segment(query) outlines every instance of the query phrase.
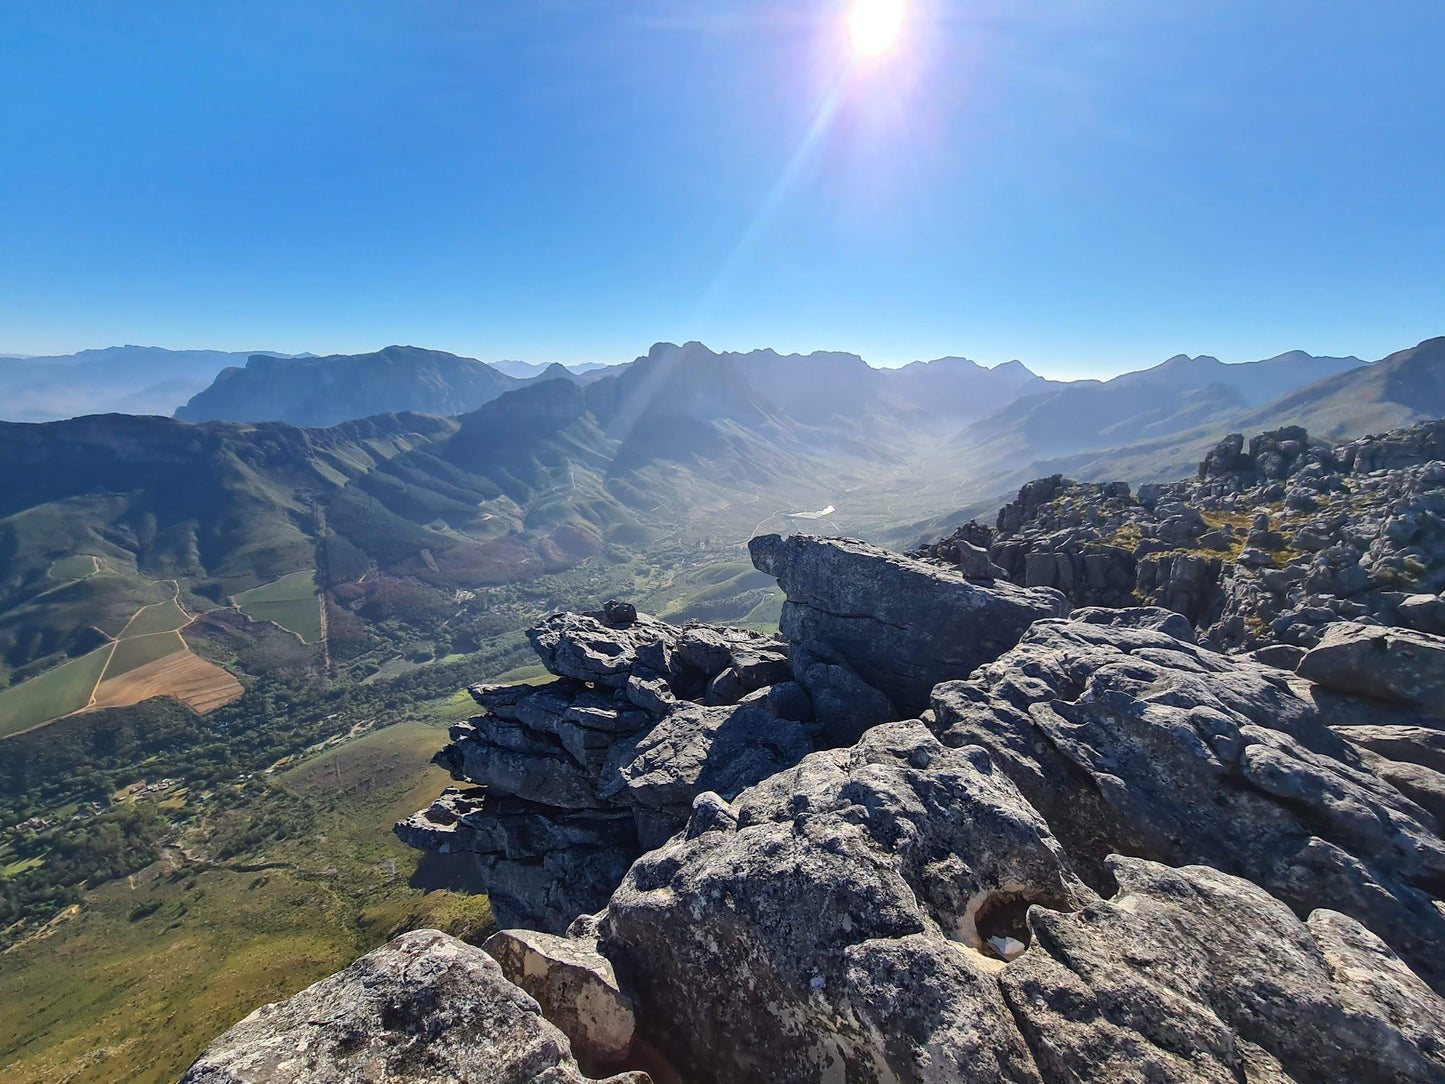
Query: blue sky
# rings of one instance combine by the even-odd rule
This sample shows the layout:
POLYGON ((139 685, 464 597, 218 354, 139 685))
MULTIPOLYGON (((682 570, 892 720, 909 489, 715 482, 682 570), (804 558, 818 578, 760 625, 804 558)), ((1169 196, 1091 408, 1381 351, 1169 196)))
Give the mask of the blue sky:
POLYGON ((1181 350, 1243 362, 1294 348, 1375 357, 1445 330, 1445 6, 1438 0, 978 0, 911 0, 904 38, 889 55, 863 63, 851 51, 842 0, 718 0, 246 0, 4 0, 0 23, 0 350, 40 354, 130 341, 176 347, 357 352, 400 341, 484 357, 568 362, 629 360, 657 340, 700 339, 717 348, 848 349, 882 365, 958 353, 991 364, 1017 357, 1049 376, 1101 375, 1154 363, 1181 350))

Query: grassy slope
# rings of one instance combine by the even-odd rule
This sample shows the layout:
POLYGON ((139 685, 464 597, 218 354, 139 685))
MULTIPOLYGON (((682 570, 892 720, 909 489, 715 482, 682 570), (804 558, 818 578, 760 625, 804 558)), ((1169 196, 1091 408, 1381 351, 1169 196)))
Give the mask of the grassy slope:
POLYGON ((191 620, 174 600, 168 600, 157 605, 144 608, 137 613, 127 625, 121 635, 126 638, 179 630, 191 620))
POLYGON ((177 632, 161 632, 147 635, 124 638, 117 643, 115 651, 105 672, 106 679, 113 678, 170 655, 186 651, 185 645, 177 632))
POLYGON ((81 914, 58 924, 52 937, 23 944, 0 958, 0 1076, 10 1084, 173 1081, 208 1041, 260 1004, 289 994, 344 966, 400 929, 437 926, 465 933, 490 922, 484 900, 439 892, 425 894, 406 885, 418 858, 389 832, 394 820, 425 805, 449 781, 428 759, 445 740, 444 726, 415 723, 384 729, 321 754, 279 777, 282 785, 323 805, 314 836, 272 844, 244 863, 279 863, 278 868, 247 872, 220 868, 201 873, 163 861, 133 877, 92 892, 81 914))
POLYGON ((316 643, 321 637, 320 612, 313 571, 307 570, 288 574, 275 581, 237 596, 237 602, 242 611, 256 621, 271 621, 299 635, 307 643, 316 643))
POLYGON ((58 559, 51 564, 49 571, 50 578, 60 582, 68 582, 85 578, 97 572, 97 558, 85 555, 78 555, 58 559))
POLYGON ((84 708, 111 654, 112 646, 108 645, 10 689, 0 690, 0 737, 18 732, 84 708))

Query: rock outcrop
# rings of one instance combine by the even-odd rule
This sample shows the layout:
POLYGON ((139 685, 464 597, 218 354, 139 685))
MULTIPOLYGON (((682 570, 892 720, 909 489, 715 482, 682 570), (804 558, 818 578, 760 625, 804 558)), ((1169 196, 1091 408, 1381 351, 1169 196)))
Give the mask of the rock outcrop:
POLYGON ((1438 634, 1445 631, 1445 420, 1329 447, 1295 426, 1251 438, 1231 434, 1207 454, 1194 480, 1141 486, 1135 495, 1125 483, 1077 483, 1058 475, 1030 483, 998 515, 995 529, 972 523, 914 553, 947 564, 981 546, 1015 585, 1061 589, 1075 607, 1156 605, 1181 613, 1213 646, 1226 650, 1254 649, 1279 644, 1312 648, 1334 622, 1363 620, 1438 634))
POLYGON ((949 570, 847 539, 767 535, 752 539, 749 546, 754 566, 777 579, 786 596, 779 625, 783 639, 813 653, 832 652, 870 686, 885 695, 899 716, 922 711, 934 684, 965 675, 1011 648, 1034 620, 1068 613, 1067 601, 1056 591, 1019 588, 1005 581, 970 579, 965 572, 949 570))
POLYGON ((1445 637, 1432 632, 1445 571, 1438 549, 1444 429, 1424 428, 1330 450, 1294 429, 1222 442, 1191 481, 1171 486, 1079 486, 1056 477, 1027 485, 990 534, 974 524, 915 558, 836 538, 755 538, 753 561, 779 579, 787 597, 778 638, 706 625, 671 626, 614 601, 597 613, 552 615, 530 637, 556 681, 545 686, 473 687, 484 713, 457 728, 438 760, 465 783, 397 828, 409 843, 474 855, 504 927, 481 953, 436 934, 409 935, 292 1000, 248 1017, 196 1063, 187 1082, 577 1080, 582 1073, 695 1084, 1151 1081, 1445 1083, 1445 637), (1409 592, 1386 589, 1394 570, 1409 572, 1409 592))
POLYGON ((674 626, 637 613, 631 605, 614 602, 597 614, 555 614, 529 632, 533 647, 558 680, 543 686, 473 686, 470 692, 485 712, 451 729, 451 742, 435 760, 470 788, 449 790, 428 808, 397 825, 397 836, 420 849, 471 855, 500 924, 561 933, 577 916, 600 910, 635 858, 682 828, 696 794, 711 790, 731 796, 810 753, 811 706, 800 690, 769 698, 773 683, 791 676, 784 644, 756 633, 704 625, 674 626), (737 703, 757 692, 764 695, 748 704, 737 703))
MULTIPOLYGON (((543 1017, 535 1000, 505 979, 499 965, 483 951, 433 930, 406 934, 289 999, 260 1008, 214 1042, 186 1073, 181 1084, 413 1084, 423 1081, 582 1083, 587 1080, 570 1052, 566 1037, 543 1017)), ((613 1084, 648 1084, 646 1074, 630 1073, 609 1078, 613 1084)))
POLYGON ((1432 815, 1369 770, 1358 752, 1328 727, 1329 720, 1287 674, 1253 661, 1218 654, 1154 631, 1050 620, 1035 625, 1016 649, 966 682, 942 684, 933 694, 935 724, 946 745, 983 746, 1060 838, 1082 876, 1102 893, 1109 889, 1105 860, 1118 850, 1172 865, 1202 864, 1253 880, 1301 913, 1322 906, 1350 914, 1389 943, 1431 986, 1445 990, 1445 916, 1432 900, 1445 892, 1445 850, 1432 815))

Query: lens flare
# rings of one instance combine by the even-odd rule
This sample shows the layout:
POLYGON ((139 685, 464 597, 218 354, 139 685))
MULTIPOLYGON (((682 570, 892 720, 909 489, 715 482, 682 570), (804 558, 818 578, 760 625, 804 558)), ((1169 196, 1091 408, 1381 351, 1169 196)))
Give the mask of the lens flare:
POLYGON ((905 14, 905 0, 855 0, 848 21, 849 32, 857 53, 862 56, 876 56, 889 50, 897 41, 902 31, 905 14))

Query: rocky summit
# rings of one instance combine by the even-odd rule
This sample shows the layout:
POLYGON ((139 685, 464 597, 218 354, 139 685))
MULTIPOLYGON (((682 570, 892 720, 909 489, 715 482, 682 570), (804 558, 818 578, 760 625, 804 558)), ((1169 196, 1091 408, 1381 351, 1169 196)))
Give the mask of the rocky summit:
MULTIPOLYGON (((1078 483, 1057 475, 1029 483, 999 512, 994 527, 969 522, 946 538, 920 547, 913 555, 952 564, 975 564, 981 557, 1001 567, 1010 583, 1061 589, 1075 606, 1127 607, 1143 603, 1173 610, 1198 626, 1205 641, 1224 650, 1314 646, 1332 622, 1354 619, 1445 634, 1445 420, 1332 446, 1312 439, 1303 428, 1291 427, 1254 436, 1230 435, 1208 453, 1193 480, 1141 486, 1135 494, 1126 483, 1078 483)), ((1274 657, 1298 661, 1299 654, 1284 650, 1274 657)))
POLYGON ((656 620, 624 602, 548 617, 529 636, 554 681, 539 686, 473 686, 481 710, 436 758, 462 784, 396 828, 414 846, 465 856, 483 879, 502 929, 479 950, 434 933, 410 933, 288 1001, 259 1010, 218 1040, 188 1073, 187 1082, 623 1080, 696 1083, 1001 1081, 1445 1082, 1445 600, 1445 426, 1434 424, 1331 448, 1295 428, 1220 442, 1189 481, 1139 488, 1047 478, 1028 484, 990 527, 970 524, 907 557, 845 538, 754 538, 751 558, 786 595, 779 634, 656 620))

